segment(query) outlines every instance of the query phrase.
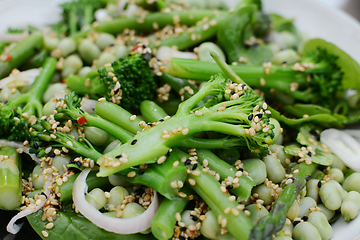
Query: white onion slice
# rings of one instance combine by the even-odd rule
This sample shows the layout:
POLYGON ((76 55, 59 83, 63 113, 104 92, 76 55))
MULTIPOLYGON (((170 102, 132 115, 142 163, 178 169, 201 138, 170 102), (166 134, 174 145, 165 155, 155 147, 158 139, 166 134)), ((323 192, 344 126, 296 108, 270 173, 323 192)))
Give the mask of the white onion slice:
MULTIPOLYGON (((17 225, 16 222, 17 220, 27 216, 41 209, 44 205, 46 201, 46 200, 40 204, 38 205, 33 209, 28 208, 16 214, 10 221, 7 226, 7 230, 9 233, 16 234, 18 233, 22 226, 22 224, 17 225)), ((50 190, 49 188, 52 184, 52 174, 48 174, 47 177, 47 179, 44 185, 44 192, 48 198, 50 195, 50 190)))
POLYGON ((172 49, 172 48, 167 46, 163 46, 158 49, 156 56, 158 59, 166 63, 170 61, 173 58, 196 59, 199 57, 193 52, 184 52, 172 49))
POLYGON ((19 148, 24 152, 30 156, 35 162, 40 163, 39 158, 35 155, 37 154, 29 153, 29 147, 25 147, 21 142, 11 141, 6 140, 2 139, 0 139, 0 147, 6 147, 6 146, 15 148, 19 148))
POLYGON ((40 73, 40 69, 32 69, 28 70, 20 72, 14 72, 9 75, 9 76, 4 78, 0 80, 0 89, 4 88, 6 86, 10 86, 8 85, 13 84, 16 86, 25 86, 32 85, 36 78, 40 73))
POLYGON ((321 132, 320 137, 321 142, 325 143, 333 153, 339 157, 343 161, 345 165, 351 168, 356 171, 360 171, 360 143, 350 135, 342 131, 335 129, 328 129, 321 132))
POLYGON ((19 42, 25 39, 28 35, 29 34, 19 33, 3 33, 1 34, 0 35, 0 41, 7 42, 19 42))
POLYGON ((150 226, 159 204, 156 190, 154 193, 154 197, 152 202, 147 209, 141 214, 137 216, 130 218, 122 219, 124 218, 116 218, 107 216, 96 209, 96 208, 86 201, 84 192, 85 193, 87 189, 86 178, 91 169, 84 169, 79 175, 75 181, 73 187, 73 201, 76 207, 83 216, 99 227, 107 231, 116 233, 121 234, 132 234, 140 232, 147 230, 150 226))

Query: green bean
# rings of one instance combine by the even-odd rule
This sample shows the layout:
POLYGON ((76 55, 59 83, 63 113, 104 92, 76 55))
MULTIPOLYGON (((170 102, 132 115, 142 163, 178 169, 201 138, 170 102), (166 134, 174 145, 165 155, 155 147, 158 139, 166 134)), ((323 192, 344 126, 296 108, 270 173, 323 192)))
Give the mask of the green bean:
POLYGON ((259 199, 262 199, 264 201, 264 205, 268 205, 272 203, 274 201, 274 197, 272 195, 272 188, 268 187, 264 184, 262 184, 257 186, 253 189, 253 193, 257 193, 259 195, 259 199))
POLYGON ((289 210, 286 215, 287 218, 293 221, 293 220, 299 216, 300 212, 300 208, 299 203, 295 200, 289 210))
POLYGON ((115 38, 112 34, 106 33, 99 33, 97 38, 95 42, 101 50, 103 50, 108 47, 115 42, 115 38))
POLYGON ((156 122, 164 118, 167 114, 165 111, 154 102, 149 100, 145 100, 141 103, 140 108, 140 110, 143 117, 147 122, 156 122))
POLYGON ((247 159, 242 161, 244 170, 248 172, 250 177, 252 178, 256 185, 258 185, 264 182, 267 176, 266 164, 262 161, 259 159, 247 159))
POLYGON ((116 206, 121 205, 125 197, 129 195, 129 193, 124 187, 118 186, 114 186, 110 191, 110 198, 107 199, 107 204, 110 205, 116 206))
POLYGON ((202 224, 200 230, 201 234, 205 237, 211 239, 218 239, 218 237, 220 234, 220 225, 217 221, 217 217, 216 216, 212 210, 209 210, 205 215, 206 219, 202 221, 202 224))
POLYGON ((62 72, 62 77, 65 78, 72 75, 76 74, 83 66, 83 63, 79 56, 75 54, 73 54, 69 56, 64 60, 64 64, 62 72))
POLYGON ((106 199, 105 194, 103 190, 99 188, 95 188, 92 190, 87 194, 85 196, 86 201, 88 202, 97 209, 99 210, 104 207, 105 207, 106 201, 106 199))
POLYGON ((114 55, 114 54, 107 52, 102 52, 100 55, 96 64, 96 67, 99 68, 104 67, 104 65, 108 63, 112 63, 116 59, 114 55))
POLYGON ((325 217, 326 215, 327 221, 329 221, 334 217, 336 212, 335 210, 331 210, 327 208, 321 203, 316 206, 320 208, 322 213, 324 213, 325 217))
POLYGON ((82 39, 78 47, 78 51, 83 60, 88 64, 92 64, 93 60, 98 58, 99 57, 101 52, 100 51, 99 47, 90 40, 88 39, 82 39))
POLYGON ((319 180, 315 179, 311 179, 307 182, 306 186, 306 190, 307 190, 306 196, 310 197, 316 201, 317 203, 319 200, 319 190, 318 183, 319 185, 319 180))
POLYGON ((215 62, 211 56, 210 55, 210 51, 212 51, 216 53, 223 61, 226 61, 226 58, 224 53, 220 47, 214 43, 212 42, 204 42, 200 44, 198 48, 198 53, 199 59, 200 61, 211 62, 215 62))
POLYGON ((44 103, 48 102, 55 97, 55 92, 58 91, 65 91, 67 89, 67 85, 63 83, 53 83, 55 84, 50 84, 47 88, 43 96, 43 101, 44 103))
POLYGON ((103 130, 99 128, 91 126, 85 126, 84 129, 84 131, 86 139, 90 141, 93 145, 97 146, 101 146, 105 144, 109 141, 110 137, 110 134, 103 130))
MULTIPOLYGON (((160 205, 155 215, 151 225, 151 229, 152 233, 157 239, 166 240, 171 238, 173 234, 175 223, 176 225, 176 219, 175 217, 176 213, 182 213, 185 208, 188 202, 188 198, 182 198, 176 196, 170 200, 165 198, 160 205)), ((185 186, 182 189, 182 191, 188 195, 192 192, 185 186)), ((204 220, 202 226, 204 226, 204 220)))
POLYGON ((319 194, 320 198, 323 203, 325 207, 331 210, 336 210, 340 208, 341 207, 342 199, 342 195, 338 190, 334 183, 334 182, 338 183, 336 181, 332 180, 322 185, 320 189, 319 194))
POLYGON ((360 193, 359 193, 355 191, 350 191, 344 199, 342 203, 341 210, 341 214, 342 214, 345 221, 348 222, 358 216, 360 208, 360 193))
POLYGON ((77 47, 76 41, 74 39, 70 38, 65 38, 61 39, 57 47, 57 48, 60 52, 62 57, 66 57, 75 51, 77 47))
POLYGON ((249 217, 253 224, 256 225, 262 217, 267 216, 269 213, 267 209, 262 205, 261 206, 259 210, 259 207, 256 205, 258 204, 251 204, 247 206, 246 205, 246 209, 250 212, 250 216, 249 217))
POLYGON ((327 219, 324 213, 316 211, 312 211, 308 216, 308 220, 307 221, 314 225, 320 233, 322 240, 328 240, 331 238, 332 234, 332 228, 327 219))
POLYGON ((356 172, 354 173, 353 173, 346 178, 345 179, 342 184, 342 187, 347 191, 356 191, 360 193, 360 183, 359 185, 360 179, 360 172, 356 172))
POLYGON ((308 239, 315 240, 322 240, 321 236, 319 232, 316 227, 309 222, 299 222, 294 228, 293 235, 293 239, 296 240, 310 240, 308 239))
POLYGON ((299 57, 296 51, 292 49, 285 49, 275 54, 272 60, 272 63, 277 65, 281 65, 281 64, 285 63, 289 65, 291 65, 298 61, 298 57, 299 57))
POLYGON ((72 157, 65 155, 67 156, 56 155, 53 159, 52 163, 51 165, 57 169, 59 173, 60 174, 64 174, 64 168, 67 169, 67 163, 68 165, 71 158, 72 157))
POLYGON ((11 59, 4 61, 0 61, 0 79, 1 79, 7 76, 14 68, 18 68, 19 67, 29 59, 33 56, 34 56, 38 49, 41 49, 43 45, 43 38, 41 32, 34 32, 22 41, 15 45, 15 47, 10 50, 8 56, 11 56, 11 59))
POLYGON ((280 183, 285 177, 286 172, 285 171, 284 167, 281 164, 279 160, 275 157, 271 155, 267 155, 264 159, 264 162, 266 166, 267 176, 269 179, 270 180, 275 183, 280 183))
POLYGON ((299 204, 300 214, 299 212, 299 217, 307 216, 310 212, 310 208, 316 207, 317 205, 316 201, 313 198, 309 197, 303 197, 305 198, 301 198, 299 204))
POLYGON ((21 157, 17 152, 15 148, 5 147, 0 149, 0 154, 4 158, 0 162, 0 209, 10 210, 14 210, 21 205, 22 193, 22 174, 21 157))
POLYGON ((21 94, 19 90, 18 89, 14 89, 16 90, 14 91, 7 86, 4 87, 4 88, 0 90, 0 102, 6 102, 20 95, 21 94))
POLYGON ((344 175, 342 171, 340 169, 336 168, 331 168, 327 173, 327 174, 332 176, 334 180, 341 184, 344 180, 344 175))

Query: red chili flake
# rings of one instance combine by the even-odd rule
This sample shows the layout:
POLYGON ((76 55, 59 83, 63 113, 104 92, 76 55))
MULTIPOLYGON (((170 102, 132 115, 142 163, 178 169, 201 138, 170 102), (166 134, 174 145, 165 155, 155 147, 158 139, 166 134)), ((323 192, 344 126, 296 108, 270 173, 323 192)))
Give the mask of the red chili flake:
POLYGON ((77 121, 80 126, 88 121, 87 120, 84 116, 82 116, 78 118, 77 121))
POLYGON ((61 83, 65 83, 65 78, 62 78, 61 81, 61 83))
POLYGON ((190 235, 194 235, 194 230, 189 230, 190 235))
POLYGON ((136 45, 132 50, 132 51, 136 51, 140 46, 141 45, 136 45))
POLYGON ((229 190, 227 188, 226 190, 226 194, 229 194, 229 190))
POLYGON ((6 61, 10 61, 12 58, 12 57, 8 52, 6 56, 6 61))

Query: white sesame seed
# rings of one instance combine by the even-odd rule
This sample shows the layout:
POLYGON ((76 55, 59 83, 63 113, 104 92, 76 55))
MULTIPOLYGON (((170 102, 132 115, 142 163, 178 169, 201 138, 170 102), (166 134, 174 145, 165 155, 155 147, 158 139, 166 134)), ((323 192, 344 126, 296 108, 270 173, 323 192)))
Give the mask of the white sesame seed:
POLYGON ((48 237, 49 235, 47 231, 44 230, 42 231, 41 232, 44 237, 48 237))
POLYGON ((136 172, 134 171, 132 171, 128 173, 127 176, 128 177, 130 177, 131 178, 136 176, 136 172))
POLYGON ((165 162, 166 158, 166 156, 161 156, 159 159, 158 157, 157 164, 161 164, 165 162))

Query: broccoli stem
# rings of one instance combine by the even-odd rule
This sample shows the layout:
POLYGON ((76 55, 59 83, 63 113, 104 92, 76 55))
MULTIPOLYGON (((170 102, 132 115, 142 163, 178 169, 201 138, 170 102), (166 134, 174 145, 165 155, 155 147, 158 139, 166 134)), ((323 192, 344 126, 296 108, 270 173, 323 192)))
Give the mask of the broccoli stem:
POLYGON ((101 117, 119 126, 133 134, 135 134, 143 130, 139 125, 139 124, 141 120, 137 117, 133 120, 130 120, 131 116, 133 116, 133 114, 129 113, 129 112, 118 105, 110 102, 104 101, 100 102, 98 102, 95 107, 95 113, 99 115, 101 117))
POLYGON ((166 13, 159 12, 147 14, 145 18, 136 17, 120 18, 109 21, 103 22, 97 26, 84 31, 79 32, 71 36, 76 39, 83 38, 92 30, 100 32, 105 32, 110 33, 115 35, 120 33, 127 29, 133 29, 141 32, 145 32, 154 31, 154 23, 157 24, 159 29, 161 29, 168 25, 174 25, 174 17, 178 16, 180 20, 179 24, 183 25, 192 26, 197 22, 205 17, 213 18, 217 14, 212 10, 191 10, 187 11, 183 11, 166 13))
POLYGON ((144 121, 153 122, 157 122, 162 119, 168 115, 161 107, 154 102, 149 100, 146 100, 142 102, 140 106, 140 110, 142 117, 146 120, 144 121))
POLYGON ((314 171, 316 169, 317 165, 313 163, 309 165, 302 163, 297 165, 294 170, 296 169, 300 170, 296 173, 292 173, 294 174, 294 179, 292 183, 285 186, 282 192, 279 197, 274 203, 271 210, 270 214, 262 218, 256 226, 252 229, 249 240, 269 240, 273 239, 272 235, 280 230, 284 226, 286 219, 286 215, 299 193, 303 188, 306 184, 306 177, 311 175, 314 171))
POLYGON ((31 86, 30 90, 9 101, 7 104, 13 108, 22 104, 25 104, 22 111, 28 113, 32 115, 36 114, 39 118, 43 115, 42 112, 43 108, 42 101, 43 95, 46 90, 48 85, 50 82, 52 77, 56 70, 56 65, 57 59, 50 57, 45 60, 42 69, 39 75, 31 86))
POLYGON ((8 75, 9 75, 14 68, 18 68, 19 67, 29 59, 37 53, 37 51, 41 49, 43 45, 43 38, 41 32, 34 32, 22 41, 20 42, 13 48, 9 51, 9 55, 7 55, 11 58, 5 61, 0 61, 0 80, 8 75))
MULTIPOLYGON (((200 163, 203 163, 204 159, 207 159, 209 168, 217 172, 220 176, 220 180, 223 180, 229 176, 233 178, 235 177, 236 171, 233 169, 235 168, 218 157, 210 151, 205 149, 197 149, 198 159, 200 163)), ((255 182, 243 174, 239 177, 239 181, 240 187, 230 189, 230 191, 238 197, 238 202, 242 202, 247 200, 250 197, 252 188, 255 186, 255 182)))
POLYGON ((187 173, 186 172, 186 167, 180 163, 180 159, 174 154, 170 154, 170 155, 164 163, 160 164, 156 164, 156 163, 149 165, 146 169, 142 170, 138 168, 131 168, 127 169, 115 174, 121 177, 134 184, 141 184, 153 188, 166 198, 170 200, 176 196, 180 188, 173 188, 170 183, 174 182, 176 183, 179 181, 183 183, 185 182, 187 173), (129 177, 128 174, 131 172, 135 172, 137 174, 133 177, 129 177), (176 161, 181 164, 174 165, 176 161))
MULTIPOLYGON (((165 198, 160 205, 152 221, 151 227, 151 231, 154 236, 158 239, 163 240, 171 239, 174 231, 174 227, 176 223, 176 219, 175 217, 176 213, 182 213, 184 210, 189 200, 186 196, 186 198, 174 197, 170 200, 165 198)), ((192 192, 190 188, 186 185, 180 190, 189 196, 192 192)))
MULTIPOLYGON (((75 174, 69 177, 68 176, 68 181, 63 183, 59 188, 59 192, 61 195, 59 201, 62 202, 72 199, 73 185, 76 179, 79 174, 75 174)), ((96 177, 97 170, 91 170, 86 180, 86 182, 88 187, 88 191, 90 191, 95 188, 110 185, 108 178, 100 178, 96 177)), ((58 186, 57 184, 54 186, 58 186)))
POLYGON ((89 94, 90 97, 97 98, 98 95, 103 95, 107 90, 106 86, 99 81, 90 81, 90 85, 89 86, 85 84, 86 79, 98 76, 98 75, 97 71, 92 71, 84 77, 78 76, 76 75, 65 78, 65 82, 72 91, 75 91, 76 94, 81 95, 89 94))
POLYGON ((21 205, 22 193, 22 181, 21 160, 19 155, 14 148, 6 147, 0 149, 0 154, 4 159, 0 160, 0 209, 10 210, 14 210, 21 205))
MULTIPOLYGON (((237 201, 229 202, 229 194, 225 193, 220 190, 221 185, 211 174, 202 172, 202 166, 198 165, 196 170, 200 171, 200 175, 190 173, 187 177, 195 180, 195 185, 190 185, 193 190, 199 195, 216 215, 223 219, 227 219, 226 229, 231 233, 234 238, 244 240, 249 238, 250 232, 253 227, 251 220, 245 215, 243 211, 237 209, 238 205, 237 201), (231 211, 227 212, 228 208, 231 211)), ((180 158, 185 157, 187 158, 191 156, 185 153, 175 149, 174 151, 180 158)))

